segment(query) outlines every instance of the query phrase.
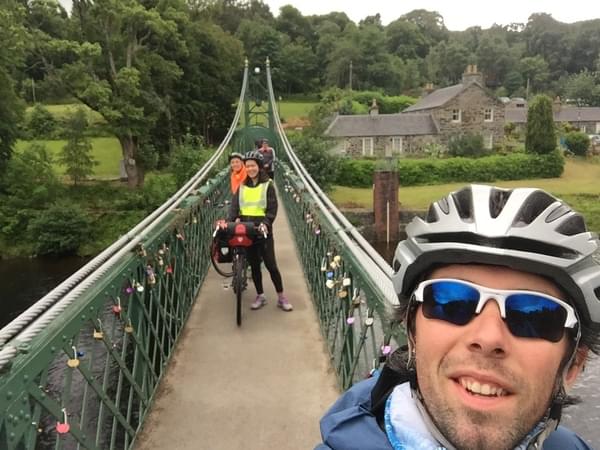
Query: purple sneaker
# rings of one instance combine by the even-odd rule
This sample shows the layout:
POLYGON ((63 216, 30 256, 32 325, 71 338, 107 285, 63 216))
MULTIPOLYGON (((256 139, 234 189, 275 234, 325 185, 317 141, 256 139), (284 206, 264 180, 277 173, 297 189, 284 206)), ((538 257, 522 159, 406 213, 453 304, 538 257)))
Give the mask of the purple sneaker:
POLYGON ((283 310, 287 312, 292 311, 293 307, 291 303, 289 303, 289 302, 285 296, 281 296, 278 300, 277 302, 277 306, 283 310))
POLYGON ((259 295, 257 295, 255 300, 251 305, 251 309, 253 310, 257 310, 261 308, 265 305, 266 305, 267 301, 263 293, 259 295))

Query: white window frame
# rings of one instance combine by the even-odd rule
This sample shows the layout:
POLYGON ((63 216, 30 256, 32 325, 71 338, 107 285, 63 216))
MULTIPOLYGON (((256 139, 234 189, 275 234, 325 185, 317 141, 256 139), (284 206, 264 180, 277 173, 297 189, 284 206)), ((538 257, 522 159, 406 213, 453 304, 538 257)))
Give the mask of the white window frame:
POLYGON ((394 136, 396 137, 392 137, 391 148, 392 154, 401 154, 404 152, 403 147, 403 137, 399 136, 394 136))
POLYGON ((485 108, 484 111, 484 122, 493 122, 494 118, 494 109, 492 108, 485 108))
POLYGON ((491 150, 493 147, 494 137, 493 133, 490 133, 487 137, 487 141, 485 144, 486 149, 491 150))
POLYGON ((462 118, 462 110, 460 109, 455 109, 452 109, 452 114, 451 121, 454 123, 460 123, 462 118))
POLYGON ((362 140, 362 155, 365 156, 373 156, 374 146, 374 138, 372 137, 363 137, 362 140))
POLYGON ((595 130, 596 130, 595 134, 600 134, 600 122, 596 122, 595 126, 595 130))

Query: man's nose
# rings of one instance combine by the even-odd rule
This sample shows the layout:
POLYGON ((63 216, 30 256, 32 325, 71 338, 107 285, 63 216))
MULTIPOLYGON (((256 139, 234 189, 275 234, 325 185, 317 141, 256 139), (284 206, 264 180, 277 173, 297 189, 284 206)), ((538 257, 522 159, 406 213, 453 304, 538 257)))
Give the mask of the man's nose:
POLYGON ((506 355, 511 334, 502 318, 499 306, 494 298, 489 298, 486 302, 481 312, 475 316, 471 322, 466 325, 466 342, 468 346, 472 351, 481 352, 487 355, 498 357, 506 355))

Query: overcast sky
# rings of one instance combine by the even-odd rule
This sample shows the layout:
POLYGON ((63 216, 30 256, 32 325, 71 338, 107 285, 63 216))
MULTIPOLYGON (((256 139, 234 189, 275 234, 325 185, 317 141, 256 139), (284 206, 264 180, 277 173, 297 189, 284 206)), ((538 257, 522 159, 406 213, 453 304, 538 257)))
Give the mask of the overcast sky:
MULTIPOLYGON (((339 0, 297 0, 292 2, 284 0, 262 0, 270 6, 273 15, 278 16, 280 6, 291 4, 299 10, 303 15, 324 14, 334 11, 344 11, 355 23, 371 15, 380 14, 384 25, 415 9, 425 9, 439 12, 442 16, 448 29, 455 31, 463 30, 471 26, 480 26, 487 29, 494 23, 505 25, 514 22, 526 23, 528 18, 532 13, 543 12, 551 14, 556 20, 568 23, 596 18, 600 18, 600 1, 596 0, 513 0, 493 1, 477 0, 473 1, 461 0, 374 0, 359 1, 339 0)), ((70 0, 59 0, 70 11, 70 0)))

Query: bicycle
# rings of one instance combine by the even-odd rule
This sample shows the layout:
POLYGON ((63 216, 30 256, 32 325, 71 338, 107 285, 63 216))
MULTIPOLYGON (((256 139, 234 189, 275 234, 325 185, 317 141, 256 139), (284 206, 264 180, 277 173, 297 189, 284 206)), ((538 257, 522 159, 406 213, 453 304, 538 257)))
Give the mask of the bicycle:
POLYGON ((228 222, 225 227, 217 225, 213 233, 213 242, 211 246, 211 261, 216 271, 221 275, 225 277, 233 277, 232 281, 232 285, 236 298, 236 321, 238 326, 241 326, 242 318, 242 293, 247 287, 247 272, 248 264, 247 260, 246 249, 254 244, 255 240, 261 236, 266 239, 267 235, 266 230, 257 226, 252 222, 228 222), (219 265, 222 263, 232 263, 232 271, 226 271, 219 265))

